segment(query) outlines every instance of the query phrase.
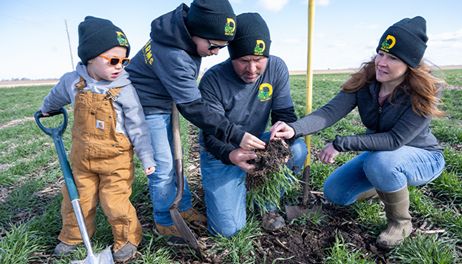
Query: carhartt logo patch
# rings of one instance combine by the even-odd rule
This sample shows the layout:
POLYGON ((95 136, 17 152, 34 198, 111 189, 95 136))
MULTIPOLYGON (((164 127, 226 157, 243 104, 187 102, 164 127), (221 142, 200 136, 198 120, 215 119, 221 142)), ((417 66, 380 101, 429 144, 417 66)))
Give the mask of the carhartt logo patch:
POLYGON ((236 28, 236 24, 233 18, 227 18, 227 20, 225 26, 225 35, 228 36, 233 36, 235 32, 236 28))
POLYGON ((264 51, 265 51, 266 45, 264 41, 262 40, 256 40, 256 45, 254 49, 254 55, 260 56, 263 55, 264 51))
POLYGON ((267 83, 262 83, 259 87, 258 98, 261 102, 269 100, 272 98, 273 88, 271 84, 267 83))
POLYGON ((104 121, 98 120, 96 120, 96 128, 99 129, 104 130, 104 121))
POLYGON ((127 39, 123 32, 118 31, 116 32, 117 36, 117 39, 119 43, 119 45, 125 47, 129 47, 129 44, 127 39))
POLYGON ((389 52, 389 50, 395 46, 396 42, 396 38, 392 35, 387 35, 387 36, 383 42, 381 43, 381 47, 380 49, 384 51, 389 52))

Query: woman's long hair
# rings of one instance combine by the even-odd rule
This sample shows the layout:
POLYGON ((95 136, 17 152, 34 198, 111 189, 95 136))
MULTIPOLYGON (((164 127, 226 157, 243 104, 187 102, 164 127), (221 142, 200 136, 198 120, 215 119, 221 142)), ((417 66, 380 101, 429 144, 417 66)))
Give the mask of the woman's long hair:
MULTIPOLYGON (((440 117, 444 115, 444 112, 437 108, 440 102, 439 97, 440 89, 446 85, 444 81, 432 75, 431 71, 429 66, 422 61, 416 68, 412 68, 408 67, 404 81, 393 92, 390 98, 393 98, 397 90, 398 89, 402 89, 410 95, 413 111, 422 116, 436 117, 440 117)), ((376 79, 375 68, 375 55, 370 61, 363 63, 359 71, 353 73, 349 79, 341 86, 343 91, 348 92, 354 92, 364 87, 371 83, 376 79)))

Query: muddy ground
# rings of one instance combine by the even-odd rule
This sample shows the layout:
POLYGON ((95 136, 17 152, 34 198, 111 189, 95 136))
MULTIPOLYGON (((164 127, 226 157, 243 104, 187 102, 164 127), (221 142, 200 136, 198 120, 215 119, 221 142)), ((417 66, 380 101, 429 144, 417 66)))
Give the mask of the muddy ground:
MULTIPOLYGON (((386 252, 375 247, 375 235, 368 233, 367 229, 359 225, 348 208, 337 207, 327 202, 319 192, 310 192, 309 211, 317 211, 324 215, 322 224, 318 225, 308 221, 294 221, 281 230, 271 233, 262 230, 262 235, 255 239, 255 254, 256 263, 322 263, 329 254, 328 250, 334 245, 337 236, 341 235, 352 250, 361 249, 362 254, 369 257, 379 263, 387 263, 386 252)), ((194 257, 190 250, 179 248, 175 250, 177 254, 175 260, 181 263, 223 263, 226 252, 221 255, 214 255, 210 254, 214 249, 214 243, 207 232, 205 227, 196 227, 191 228, 198 234, 200 243, 204 248, 204 258, 200 259, 194 257)), ((200 184, 199 158, 196 132, 192 130, 190 137, 191 148, 189 154, 189 168, 185 168, 190 179, 191 189, 196 193, 196 201, 195 208, 205 213, 202 197, 202 190, 200 184)))

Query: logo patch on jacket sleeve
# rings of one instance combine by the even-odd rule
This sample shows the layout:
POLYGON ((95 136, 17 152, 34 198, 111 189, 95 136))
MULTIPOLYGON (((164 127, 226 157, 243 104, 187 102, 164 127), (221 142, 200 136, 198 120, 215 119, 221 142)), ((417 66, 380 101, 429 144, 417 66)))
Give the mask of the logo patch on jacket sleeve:
POLYGON ((144 46, 142 50, 144 59, 146 64, 152 65, 154 60, 152 53, 151 46, 151 40, 149 40, 144 46))
POLYGON ((258 98, 261 102, 269 100, 272 98, 273 88, 271 84, 267 83, 263 83, 259 86, 258 97, 258 98))

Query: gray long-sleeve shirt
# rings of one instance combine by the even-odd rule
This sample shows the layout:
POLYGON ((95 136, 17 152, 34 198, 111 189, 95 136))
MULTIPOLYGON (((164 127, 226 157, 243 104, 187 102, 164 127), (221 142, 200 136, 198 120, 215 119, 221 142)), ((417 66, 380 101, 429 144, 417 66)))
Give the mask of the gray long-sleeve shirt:
POLYGON ((87 85, 83 91, 89 91, 100 94, 105 94, 109 89, 113 88, 122 87, 121 91, 116 101, 112 101, 116 114, 116 131, 125 135, 129 138, 134 147, 135 152, 140 159, 145 169, 151 167, 155 166, 152 149, 149 129, 145 123, 143 111, 136 92, 128 78, 128 74, 124 71, 122 75, 112 82, 106 81, 96 81, 88 75, 86 68, 83 64, 79 63, 75 71, 63 75, 57 85, 54 86, 50 92, 45 98, 40 110, 45 113, 57 110, 68 104, 74 105, 75 99, 77 92, 76 83, 80 81, 80 76, 84 79, 87 85))
POLYGON ((381 107, 378 102, 378 94, 380 87, 379 82, 374 82, 369 85, 360 89, 356 92, 348 93, 341 91, 325 105, 311 114, 289 125, 294 128, 296 136, 311 134, 319 131, 334 124, 348 114, 357 106, 359 113, 362 122, 367 129, 365 134, 345 136, 337 136, 333 143, 334 147, 340 151, 385 151, 394 150, 404 145, 416 147, 428 150, 441 150, 436 138, 431 131, 430 126, 431 117, 423 117, 414 112, 411 104, 410 95, 399 89, 391 102, 387 100, 381 107))

